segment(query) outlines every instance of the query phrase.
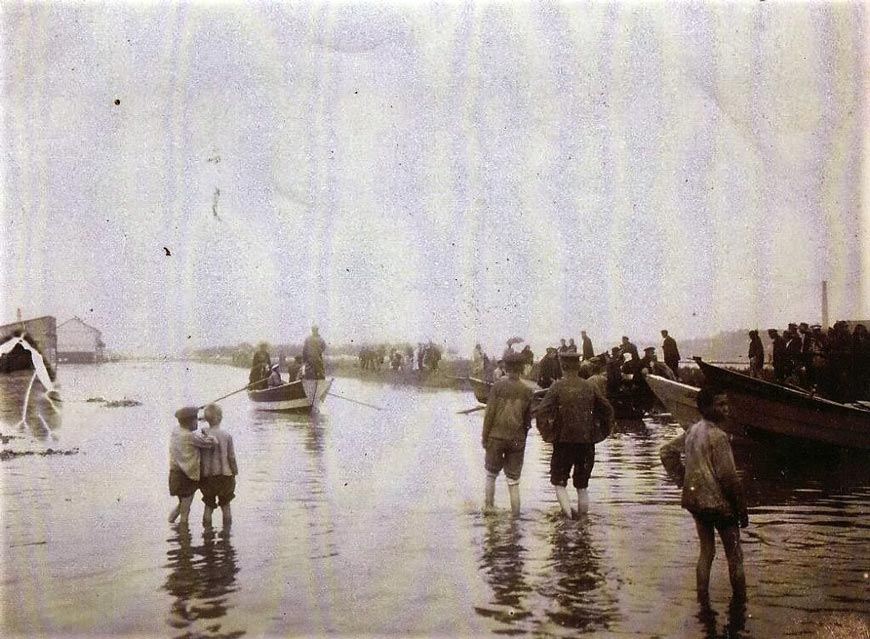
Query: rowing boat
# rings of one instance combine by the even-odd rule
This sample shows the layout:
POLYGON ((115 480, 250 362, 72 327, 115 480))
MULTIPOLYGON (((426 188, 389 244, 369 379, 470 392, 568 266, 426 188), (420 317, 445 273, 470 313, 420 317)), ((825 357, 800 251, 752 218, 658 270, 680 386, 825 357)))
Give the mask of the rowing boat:
POLYGON ((316 412, 328 393, 334 379, 324 380, 303 379, 283 384, 275 387, 259 390, 248 390, 248 396, 256 410, 278 412, 316 412))
MULTIPOLYGON (((737 434, 743 434, 756 439, 767 439, 774 438, 805 444, 820 444, 846 448, 870 450, 870 410, 858 404, 842 404, 793 388, 772 383, 707 363, 697 357, 696 361, 708 382, 725 390, 729 399, 732 427, 737 434)), ((674 409, 659 395, 663 402, 675 414, 674 409)))

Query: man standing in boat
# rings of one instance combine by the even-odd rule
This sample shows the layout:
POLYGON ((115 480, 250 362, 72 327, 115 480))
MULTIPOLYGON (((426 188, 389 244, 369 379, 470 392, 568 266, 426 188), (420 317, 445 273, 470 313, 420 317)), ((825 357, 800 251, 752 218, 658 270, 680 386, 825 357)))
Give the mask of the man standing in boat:
POLYGON ((326 343, 319 334, 319 330, 317 326, 312 326, 311 333, 305 340, 303 346, 302 358, 305 366, 307 379, 325 379, 325 370, 323 356, 326 349, 326 343))
POLYGON ((520 353, 512 353, 505 357, 508 374, 492 386, 488 398, 482 433, 482 445, 485 451, 486 484, 485 489, 485 509, 490 512, 494 506, 495 485, 498 474, 503 470, 506 477, 513 516, 520 515, 519 481, 523 465, 526 437, 531 425, 531 404, 534 392, 519 379, 525 362, 520 353))
POLYGON ((595 355, 593 345, 591 340, 588 336, 586 330, 581 330, 581 337, 582 357, 583 361, 588 361, 592 359, 595 355))
POLYGON ((678 370, 680 358, 680 354, 675 339, 669 335, 669 331, 664 329, 660 331, 663 339, 662 348, 664 361, 674 374, 676 379, 679 379, 679 374, 678 370))

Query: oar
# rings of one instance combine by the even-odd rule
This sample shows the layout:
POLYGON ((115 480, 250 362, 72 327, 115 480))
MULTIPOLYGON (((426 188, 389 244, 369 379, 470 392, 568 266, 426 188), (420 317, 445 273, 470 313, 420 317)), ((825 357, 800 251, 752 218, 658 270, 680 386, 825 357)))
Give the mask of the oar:
POLYGON ((378 410, 384 410, 383 408, 375 405, 370 404, 357 400, 352 399, 332 392, 329 392, 326 394, 335 397, 357 404, 378 410))
POLYGON ((486 409, 486 405, 482 405, 473 408, 460 411, 456 413, 462 415, 467 415, 478 411, 486 409))
POLYGON ((268 377, 250 383, 243 387, 239 389, 227 394, 220 397, 206 404, 199 406, 200 409, 203 409, 209 403, 216 403, 250 388, 250 387, 268 380, 268 377))

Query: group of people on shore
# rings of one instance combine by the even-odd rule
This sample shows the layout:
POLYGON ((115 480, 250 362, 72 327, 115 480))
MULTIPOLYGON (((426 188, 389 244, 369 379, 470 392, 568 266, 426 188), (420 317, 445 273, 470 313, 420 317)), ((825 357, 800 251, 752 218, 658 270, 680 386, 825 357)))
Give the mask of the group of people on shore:
MULTIPOLYGON (((767 333, 770 340, 769 362, 773 369, 774 382, 796 385, 840 402, 870 399, 870 334, 864 324, 857 324, 850 333, 848 322, 839 321, 825 331, 820 324, 809 326, 806 322, 789 324, 781 335, 777 329, 768 329, 767 333)), ((749 348, 750 376, 761 379, 765 358, 765 349, 757 330, 751 330, 749 334, 749 348)))
POLYGON ((506 360, 518 355, 523 363, 522 375, 526 377, 532 376, 538 385, 545 389, 562 377, 561 359, 566 355, 577 355, 581 364, 579 376, 586 378, 605 372, 608 386, 612 391, 636 373, 650 373, 660 375, 674 380, 678 379, 680 355, 676 342, 664 328, 661 332, 663 339, 662 348, 664 362, 659 361, 656 346, 645 347, 641 358, 636 345, 626 336, 622 336, 620 345, 596 355, 592 342, 585 330, 581 332, 581 346, 579 350, 573 339, 560 339, 560 346, 547 346, 546 353, 538 362, 536 371, 534 354, 528 344, 520 351, 514 351, 514 340, 509 340, 501 358, 495 361, 484 353, 479 343, 475 347, 472 358, 472 376, 480 376, 486 381, 496 381, 506 375, 506 360))
MULTIPOLYGON (((611 431, 614 418, 613 408, 593 376, 586 380, 581 374, 582 354, 567 350, 557 355, 562 375, 550 384, 537 405, 535 392, 520 379, 526 359, 519 353, 505 353, 503 359, 507 374, 494 383, 489 393, 481 436, 485 472, 484 510, 489 513, 494 507, 497 476, 504 471, 513 515, 520 515, 520 484, 527 436, 534 418, 543 440, 552 444, 550 460, 550 481, 561 511, 567 519, 581 518, 589 509, 588 485, 595 460, 595 446, 606 438, 611 431), (576 492, 576 506, 572 502, 567 487, 569 477, 576 492)), ((739 529, 748 526, 748 515, 728 437, 719 426, 728 416, 728 401, 725 393, 713 388, 704 388, 698 393, 697 404, 702 419, 662 448, 661 457, 666 469, 682 489, 681 505, 693 515, 700 546, 696 575, 698 596, 702 603, 709 600, 710 572, 715 551, 714 533, 718 531, 726 552, 732 589, 736 599, 745 599, 746 589, 739 529)))
POLYGON ((386 367, 395 371, 420 371, 427 370, 433 372, 438 370, 440 362, 443 356, 441 348, 430 340, 428 343, 418 343, 416 348, 409 344, 402 347, 391 347, 386 345, 374 346, 366 346, 360 349, 358 356, 361 370, 379 371, 386 367))

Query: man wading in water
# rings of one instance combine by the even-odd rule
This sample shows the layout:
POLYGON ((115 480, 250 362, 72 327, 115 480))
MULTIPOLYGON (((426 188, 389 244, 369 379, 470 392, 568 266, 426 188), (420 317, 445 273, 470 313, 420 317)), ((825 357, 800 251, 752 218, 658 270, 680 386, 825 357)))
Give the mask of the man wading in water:
POLYGON ((513 516, 520 515, 519 481, 522 470, 527 433, 531 426, 531 403, 534 391, 520 380, 525 360, 520 353, 509 353, 506 358, 507 375, 496 382, 490 390, 483 424, 482 445, 486 452, 485 457, 486 480, 485 491, 485 512, 491 512, 494 507, 495 483, 499 473, 503 468, 507 481, 513 516))
POLYGON ((550 470, 550 480, 555 489, 558 502, 564 515, 569 518, 574 517, 566 487, 573 466, 573 484, 577 492, 578 504, 577 513, 582 514, 588 512, 589 502, 587 488, 595 458, 595 443, 601 439, 596 428, 596 417, 606 423, 608 433, 614 418, 612 406, 595 386, 579 376, 580 366, 580 355, 575 352, 565 352, 560 357, 564 376, 550 387, 536 411, 539 429, 543 420, 553 419, 555 423, 550 470))
POLYGON ((700 543, 700 552, 696 569, 697 591, 699 602, 709 603, 709 584, 711 568, 715 553, 715 540, 714 531, 718 531, 725 550, 734 598, 741 601, 746 599, 746 588, 739 529, 748 527, 748 515, 727 434, 718 426, 730 416, 727 396, 720 389, 704 388, 698 392, 697 406, 703 418, 691 426, 686 432, 664 445, 660 450, 661 460, 666 469, 682 488, 681 506, 693 514, 700 543), (685 453, 685 465, 680 459, 685 453))

